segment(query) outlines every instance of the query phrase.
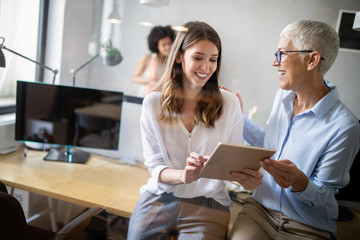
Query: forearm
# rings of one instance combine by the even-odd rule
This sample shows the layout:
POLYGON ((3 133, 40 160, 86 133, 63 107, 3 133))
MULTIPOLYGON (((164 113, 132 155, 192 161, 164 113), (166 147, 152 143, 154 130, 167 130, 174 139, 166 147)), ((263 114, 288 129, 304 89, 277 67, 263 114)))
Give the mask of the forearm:
POLYGON ((167 184, 176 185, 180 184, 184 184, 183 177, 184 170, 180 170, 168 168, 166 168, 162 170, 159 175, 159 182, 167 184))
POLYGON ((301 192, 305 190, 309 182, 309 180, 307 176, 301 171, 300 170, 295 174, 298 175, 294 178, 296 179, 292 185, 291 183, 291 188, 293 192, 301 192))
POLYGON ((257 124, 253 122, 245 116, 244 117, 244 129, 243 134, 244 138, 250 145, 259 147, 263 147, 264 143, 264 139, 266 131, 261 127, 257 125, 257 124))
POLYGON ((149 79, 141 76, 135 76, 135 74, 132 78, 132 82, 140 84, 147 84, 151 81, 149 79))

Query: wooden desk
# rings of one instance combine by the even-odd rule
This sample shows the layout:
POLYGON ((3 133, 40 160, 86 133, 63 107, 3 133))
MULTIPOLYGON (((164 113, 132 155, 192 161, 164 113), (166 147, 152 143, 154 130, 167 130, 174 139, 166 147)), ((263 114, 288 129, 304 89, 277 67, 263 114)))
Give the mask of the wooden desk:
POLYGON ((26 159, 23 155, 23 148, 17 151, 6 155, 0 155, 0 180, 6 185, 53 198, 88 207, 93 207, 98 206, 102 207, 110 213, 129 218, 133 210, 140 195, 139 190, 142 185, 146 183, 150 175, 147 169, 141 165, 136 165, 132 166, 118 163, 114 160, 111 160, 100 156, 92 155, 86 164, 67 163, 61 162, 44 161, 45 152, 29 150, 26 159))

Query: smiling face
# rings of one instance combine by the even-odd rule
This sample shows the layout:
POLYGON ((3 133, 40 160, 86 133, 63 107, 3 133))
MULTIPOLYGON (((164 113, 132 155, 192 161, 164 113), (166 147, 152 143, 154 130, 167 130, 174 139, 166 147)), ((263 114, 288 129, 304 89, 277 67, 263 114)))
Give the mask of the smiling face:
POLYGON ((172 44, 172 42, 171 38, 167 36, 168 37, 161 38, 158 42, 158 47, 157 45, 160 54, 166 57, 167 56, 169 55, 172 44))
POLYGON ((205 85, 217 68, 217 60, 219 52, 215 44, 210 41, 206 40, 201 40, 186 49, 184 53, 182 53, 176 58, 176 62, 182 64, 182 68, 184 73, 183 80, 184 87, 190 89, 200 89, 205 85))
MULTIPOLYGON (((307 69, 306 62, 301 55, 301 53, 295 52, 289 53, 283 53, 281 58, 281 63, 277 63, 276 58, 274 58, 272 65, 278 67, 279 78, 280 84, 280 88, 287 90, 291 90, 295 91, 303 86, 304 82, 307 77, 307 69)), ((280 39, 278 46, 278 51, 287 51, 300 50, 295 48, 292 42, 289 38, 282 36, 280 39)))

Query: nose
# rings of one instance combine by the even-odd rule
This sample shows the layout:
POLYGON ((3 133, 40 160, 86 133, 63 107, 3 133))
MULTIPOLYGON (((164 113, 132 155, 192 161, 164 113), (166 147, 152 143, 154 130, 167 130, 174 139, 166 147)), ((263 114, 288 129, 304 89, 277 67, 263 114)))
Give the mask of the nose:
POLYGON ((207 72, 209 68, 209 64, 208 61, 203 61, 203 63, 201 65, 201 69, 206 72, 207 72))
POLYGON ((279 66, 279 62, 278 64, 277 60, 275 56, 272 63, 272 66, 279 66))

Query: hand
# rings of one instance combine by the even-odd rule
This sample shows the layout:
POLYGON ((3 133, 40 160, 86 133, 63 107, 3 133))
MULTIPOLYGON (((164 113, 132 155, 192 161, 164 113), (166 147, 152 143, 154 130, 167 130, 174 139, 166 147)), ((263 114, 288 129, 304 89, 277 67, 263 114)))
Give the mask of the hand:
POLYGON ((235 171, 230 173, 233 180, 234 181, 239 184, 243 186, 246 190, 251 190, 262 184, 262 179, 263 175, 261 171, 262 170, 255 171, 257 170, 247 169, 243 169, 243 171, 241 172, 235 172, 235 171))
POLYGON ((200 171, 203 167, 206 161, 207 161, 207 157, 204 157, 197 153, 192 152, 188 158, 187 159, 187 165, 184 170, 181 178, 183 182, 187 184, 197 180, 199 179, 199 175, 200 171))
MULTIPOLYGON (((238 99, 240 104, 241 110, 243 113, 243 106, 244 108, 243 103, 243 102, 240 94, 238 90, 235 94, 236 95, 238 99)), ((227 91, 232 92, 231 90, 221 85, 219 85, 219 88, 227 91)))
POLYGON ((259 163, 270 175, 272 175, 275 181, 279 186, 283 188, 288 188, 290 185, 294 192, 304 191, 307 186, 309 180, 305 174, 300 170, 296 167, 297 166, 288 159, 280 160, 265 159, 259 163))
POLYGON ((233 93, 231 90, 226 87, 219 84, 219 86, 218 84, 219 88, 230 92, 233 93))

